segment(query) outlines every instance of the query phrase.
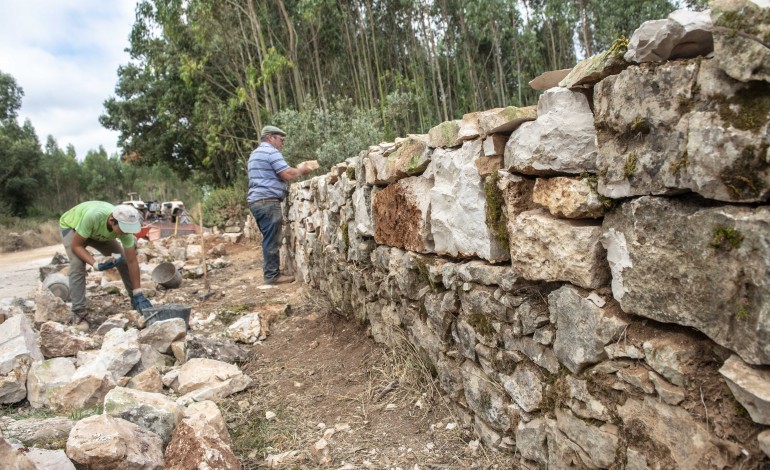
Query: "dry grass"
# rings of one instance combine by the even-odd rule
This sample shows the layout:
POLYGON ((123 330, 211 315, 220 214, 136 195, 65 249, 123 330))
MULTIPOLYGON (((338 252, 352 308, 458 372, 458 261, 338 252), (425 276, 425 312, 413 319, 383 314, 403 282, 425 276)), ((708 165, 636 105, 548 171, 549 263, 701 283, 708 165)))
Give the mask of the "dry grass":
POLYGON ((57 244, 61 242, 61 237, 58 224, 58 221, 52 220, 42 221, 31 219, 9 219, 0 224, 0 253, 20 251, 38 248, 57 244))

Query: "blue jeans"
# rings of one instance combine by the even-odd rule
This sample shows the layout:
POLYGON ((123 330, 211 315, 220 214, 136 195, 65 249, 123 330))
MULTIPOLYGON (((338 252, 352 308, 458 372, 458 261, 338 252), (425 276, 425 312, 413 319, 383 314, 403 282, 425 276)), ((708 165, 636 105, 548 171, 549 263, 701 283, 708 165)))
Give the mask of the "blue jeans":
POLYGON ((280 248, 282 232, 282 214, 281 203, 277 201, 264 201, 250 204, 249 208, 262 234, 263 238, 262 245, 264 262, 263 269, 263 277, 267 281, 276 279, 280 274, 280 248))

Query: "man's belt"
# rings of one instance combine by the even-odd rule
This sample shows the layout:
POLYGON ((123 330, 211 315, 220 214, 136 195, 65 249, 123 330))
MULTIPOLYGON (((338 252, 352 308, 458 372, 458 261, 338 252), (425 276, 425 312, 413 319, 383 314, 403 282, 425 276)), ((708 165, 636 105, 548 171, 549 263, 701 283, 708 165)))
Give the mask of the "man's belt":
POLYGON ((267 202, 281 202, 282 200, 278 198, 264 198, 266 199, 261 199, 250 202, 250 204, 260 203, 267 202))

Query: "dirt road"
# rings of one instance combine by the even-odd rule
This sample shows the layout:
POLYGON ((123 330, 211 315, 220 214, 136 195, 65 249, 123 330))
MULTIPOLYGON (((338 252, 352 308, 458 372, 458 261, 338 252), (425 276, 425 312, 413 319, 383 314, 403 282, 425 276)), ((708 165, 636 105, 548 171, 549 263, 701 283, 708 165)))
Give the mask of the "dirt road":
POLYGON ((63 254, 64 250, 62 246, 58 244, 31 250, 0 254, 0 299, 17 297, 24 298, 28 297, 40 285, 39 268, 49 263, 57 251, 63 254))

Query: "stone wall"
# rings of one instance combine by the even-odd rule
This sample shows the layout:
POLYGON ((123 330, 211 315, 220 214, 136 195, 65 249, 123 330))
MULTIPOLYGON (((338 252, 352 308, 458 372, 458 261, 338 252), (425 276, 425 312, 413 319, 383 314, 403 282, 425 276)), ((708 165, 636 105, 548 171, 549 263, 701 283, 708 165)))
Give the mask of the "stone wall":
MULTIPOLYGON (((436 381, 465 424, 473 427, 487 446, 507 452, 530 468, 760 468, 770 463, 770 327, 770 123, 769 50, 752 55, 758 66, 750 67, 735 58, 750 47, 720 22, 720 4, 712 4, 714 57, 687 57, 676 44, 656 47, 640 37, 578 65, 559 85, 545 90, 535 107, 492 109, 440 124, 427 133, 373 146, 323 175, 291 186, 284 260, 300 279, 322 291, 336 307, 366 324, 373 339, 386 344, 412 343, 435 374, 436 381), (656 52, 651 60, 638 44, 656 52)), ((730 20, 768 13, 750 1, 732 1, 730 20)), ((681 14, 661 21, 687 43, 681 14)))

